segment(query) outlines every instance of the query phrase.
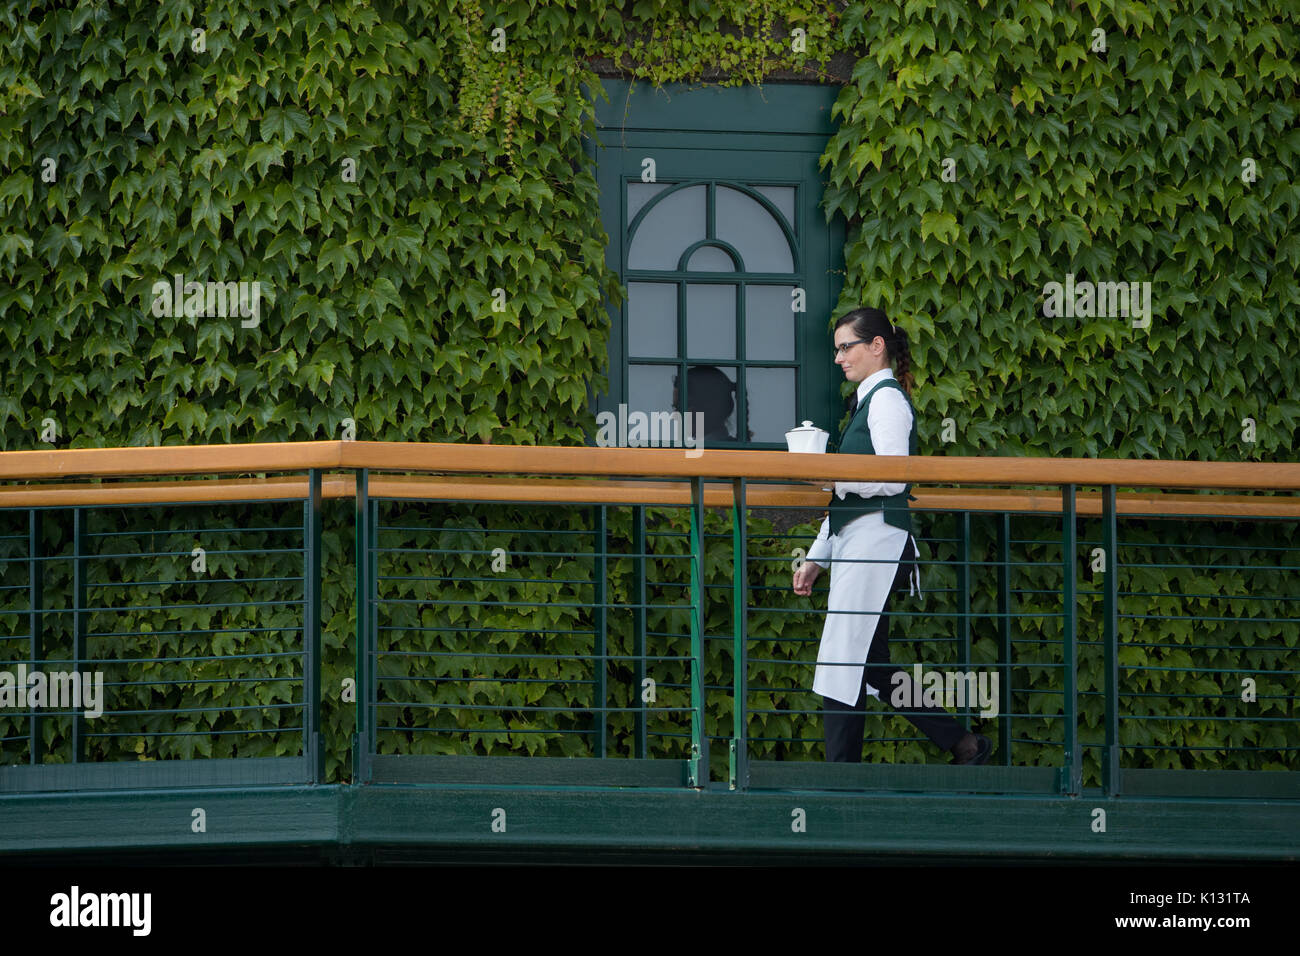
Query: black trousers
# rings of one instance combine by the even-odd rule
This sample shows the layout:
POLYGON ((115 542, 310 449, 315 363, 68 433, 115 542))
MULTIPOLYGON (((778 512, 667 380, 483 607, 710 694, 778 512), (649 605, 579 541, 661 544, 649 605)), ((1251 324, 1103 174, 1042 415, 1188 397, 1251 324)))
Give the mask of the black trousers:
MULTIPOLYGON (((861 762, 866 715, 867 683, 879 691, 882 703, 895 710, 892 701, 895 673, 904 673, 908 686, 914 683, 906 671, 892 666, 889 647, 889 621, 888 610, 895 591, 906 590, 917 556, 910 535, 899 562, 896 575, 877 620, 877 627, 867 656, 862 687, 856 703, 851 706, 829 697, 824 697, 824 733, 827 762, 861 762)), ((901 709, 922 712, 907 715, 907 719, 943 750, 949 750, 968 732, 945 710, 936 706, 909 706, 901 709)), ((909 692, 905 699, 913 699, 909 692)))

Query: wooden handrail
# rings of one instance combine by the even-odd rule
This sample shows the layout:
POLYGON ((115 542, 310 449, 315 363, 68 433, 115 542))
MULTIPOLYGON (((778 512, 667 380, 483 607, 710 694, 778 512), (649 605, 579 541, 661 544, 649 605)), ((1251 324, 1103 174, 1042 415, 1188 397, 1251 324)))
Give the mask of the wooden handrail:
POLYGON ((812 479, 930 483, 1099 486, 1109 484, 1132 488, 1241 488, 1290 491, 1300 490, 1300 463, 1213 462, 1015 457, 812 455, 773 451, 610 448, 420 443, 323 441, 317 442, 51 450, 0 452, 0 480, 198 474, 243 474, 284 471, 359 469, 445 473, 568 475, 688 478, 812 479))
MULTIPOLYGON (((681 481, 638 481, 601 479, 489 478, 454 476, 396 476, 377 474, 370 477, 369 492, 375 498, 485 502, 685 506, 690 503, 690 483, 681 481)), ((306 475, 263 478, 0 486, 0 508, 178 504, 248 501, 301 501, 309 493, 306 475)), ((1117 513, 1176 517, 1300 518, 1300 497, 1281 495, 1260 496, 1153 493, 1117 493, 1117 513)), ((918 511, 973 511, 1060 514, 1061 502, 1059 492, 1028 489, 917 489, 912 508, 918 511)), ((828 495, 805 484, 749 484, 746 490, 749 507, 824 509, 828 495)), ((322 497, 333 499, 354 497, 357 488, 354 474, 323 475, 322 497)), ((729 483, 706 483, 703 503, 708 507, 731 507, 733 493, 729 483)), ((1101 495, 1083 491, 1076 496, 1076 513, 1085 516, 1101 515, 1101 495)))
MULTIPOLYGON (((425 500, 501 501, 551 503, 580 503, 690 505, 691 497, 689 482, 574 481, 535 479, 481 479, 377 476, 370 479, 369 492, 373 497, 425 500)), ((1117 493, 1116 509, 1119 514, 1191 517, 1277 517, 1300 518, 1300 497, 1117 493)), ((913 510, 1061 513, 1061 494, 1049 490, 943 489, 916 489, 913 510)), ((753 508, 792 508, 825 509, 829 494, 803 485, 753 484, 746 487, 746 503, 753 508)), ((717 483, 704 486, 704 504, 709 507, 731 507, 734 501, 731 486, 717 483)), ((1100 492, 1076 494, 1076 512, 1085 516, 1101 516, 1103 506, 1100 492)))
MULTIPOLYGON (((260 478, 138 482, 113 482, 101 484, 70 482, 61 484, 0 486, 0 508, 172 504, 245 501, 303 500, 309 492, 307 475, 260 478)), ((322 494, 325 498, 355 497, 355 478, 349 475, 323 475, 322 494)))
POLYGON ((0 452, 0 479, 32 479, 70 477, 109 477, 194 474, 240 474, 341 468, 341 441, 258 443, 219 445, 124 447, 114 448, 60 449, 0 452))

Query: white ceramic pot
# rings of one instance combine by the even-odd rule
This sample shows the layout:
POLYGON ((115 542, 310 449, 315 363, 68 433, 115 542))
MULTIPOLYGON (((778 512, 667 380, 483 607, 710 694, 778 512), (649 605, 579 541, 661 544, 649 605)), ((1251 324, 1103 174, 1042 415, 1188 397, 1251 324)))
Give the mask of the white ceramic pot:
POLYGON ((800 427, 785 432, 789 452, 806 453, 825 453, 830 433, 813 425, 812 421, 804 421, 800 427))

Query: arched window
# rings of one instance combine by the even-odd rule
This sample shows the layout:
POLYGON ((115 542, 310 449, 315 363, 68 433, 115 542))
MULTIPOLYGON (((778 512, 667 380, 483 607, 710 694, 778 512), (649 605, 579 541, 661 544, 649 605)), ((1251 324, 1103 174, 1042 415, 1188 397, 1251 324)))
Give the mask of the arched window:
POLYGON ((629 228, 624 269, 628 292, 626 319, 628 409, 648 412, 674 409, 704 415, 706 445, 784 443, 784 432, 795 424, 797 385, 795 290, 804 286, 793 214, 798 184, 748 183, 723 180, 694 180, 678 183, 627 183, 629 228))
POLYGON ((832 431, 844 411, 839 395, 843 379, 831 360, 830 314, 842 283, 843 220, 835 215, 829 222, 821 205, 824 184, 818 161, 833 130, 834 89, 800 84, 765 84, 763 90, 719 87, 655 89, 606 79, 609 103, 596 102, 598 137, 590 146, 597 165, 602 221, 610 238, 606 261, 618 272, 628 295, 619 306, 610 305, 609 390, 596 398, 597 413, 703 413, 706 447, 785 448, 784 433, 807 418, 832 431))

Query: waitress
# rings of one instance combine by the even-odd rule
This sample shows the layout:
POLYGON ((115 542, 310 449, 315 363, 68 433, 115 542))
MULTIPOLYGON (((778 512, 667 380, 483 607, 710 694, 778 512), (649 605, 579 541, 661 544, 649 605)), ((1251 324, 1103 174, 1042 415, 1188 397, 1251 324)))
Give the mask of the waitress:
MULTIPOLYGON (((921 593, 915 541, 910 532, 909 483, 836 482, 819 534, 793 578, 794 593, 807 596, 825 564, 834 564, 828 598, 828 613, 820 645, 813 691, 823 696, 826 760, 833 762, 861 762, 868 694, 891 705, 894 688, 902 682, 906 701, 920 700, 907 673, 890 665, 888 605, 892 591, 908 587, 910 593, 921 593)), ((857 384, 849 423, 842 433, 837 451, 848 454, 908 455, 917 453, 917 425, 909 397, 914 383, 910 370, 910 354, 905 331, 895 328, 881 309, 859 308, 839 318, 834 331, 835 360, 848 380, 857 384), (898 379, 891 370, 891 360, 898 362, 898 379)), ((944 709, 930 706, 907 706, 907 718, 959 764, 984 764, 992 750, 990 738, 965 731, 944 709)))

